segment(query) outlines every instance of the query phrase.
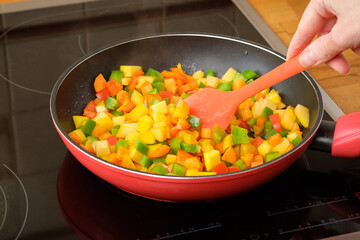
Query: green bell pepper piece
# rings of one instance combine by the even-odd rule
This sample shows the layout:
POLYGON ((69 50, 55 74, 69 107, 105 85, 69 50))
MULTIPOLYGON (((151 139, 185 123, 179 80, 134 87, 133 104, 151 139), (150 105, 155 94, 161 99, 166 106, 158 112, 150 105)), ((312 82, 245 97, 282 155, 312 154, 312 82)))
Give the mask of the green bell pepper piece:
POLYGON ((189 124, 190 124, 192 128, 198 131, 202 130, 201 129, 202 123, 200 119, 200 118, 197 117, 190 114, 189 113, 187 120, 189 124))
POLYGON ((250 79, 255 79, 259 77, 259 75, 253 71, 249 69, 246 69, 246 70, 242 72, 242 74, 245 78, 250 79))
POLYGON ((154 82, 150 85, 152 85, 153 89, 158 89, 156 90, 161 91, 165 90, 164 83, 162 82, 154 82))
POLYGON ((245 78, 245 77, 242 73, 238 72, 234 75, 234 76, 232 80, 239 79, 241 79, 246 82, 247 78, 245 78))
POLYGON ((153 173, 164 175, 169 173, 169 170, 164 167, 161 163, 157 163, 151 170, 151 172, 155 172, 153 173))
POLYGON ((214 73, 213 69, 210 69, 205 72, 205 77, 209 76, 207 75, 215 77, 215 73, 214 73))
POLYGON ((201 149, 200 145, 194 144, 180 143, 181 149, 182 150, 183 150, 190 153, 199 153, 201 149))
POLYGON ((92 134, 92 132, 96 125, 96 122, 93 120, 89 118, 88 118, 84 125, 81 128, 81 129, 84 133, 84 134, 88 136, 92 134))
POLYGON ((166 161, 166 157, 164 156, 162 157, 156 158, 153 160, 153 164, 154 162, 155 164, 159 162, 163 163, 164 165, 166 163, 165 159, 166 161))
POLYGON ((191 95, 184 92, 181 94, 181 98, 185 99, 186 98, 190 96, 191 95))
POLYGON ((150 104, 151 107, 153 105, 160 102, 158 99, 154 98, 153 98, 150 104))
POLYGON ((123 76, 124 75, 122 71, 118 70, 113 70, 111 73, 110 78, 109 76, 109 80, 115 79, 118 83, 122 84, 122 80, 123 76))
POLYGON ((199 88, 204 88, 206 86, 202 81, 201 83, 200 81, 199 88))
POLYGON ((248 138, 248 133, 247 129, 242 128, 237 126, 232 126, 231 131, 232 139, 234 143, 234 144, 249 143, 250 141, 249 136, 248 138))
POLYGON ((87 137, 87 139, 91 144, 95 141, 98 141, 99 139, 100 138, 91 135, 87 137))
MULTIPOLYGON (((254 81, 254 79, 249 79, 244 83, 248 84, 254 81)), ((255 96, 256 96, 256 95, 255 94, 255 96)))
POLYGON ((298 136, 294 138, 292 142, 293 145, 296 146, 303 140, 298 136))
POLYGON ((181 164, 175 162, 173 165, 172 169, 172 173, 174 173, 176 175, 180 176, 184 176, 186 172, 186 167, 181 164))
POLYGON ((143 155, 141 159, 139 160, 139 164, 146 168, 149 168, 153 162, 150 158, 144 155, 143 155))
POLYGON ((119 139, 116 145, 115 146, 115 151, 117 152, 119 147, 121 146, 125 148, 128 148, 128 141, 123 139, 119 139))
POLYGON ((217 90, 226 91, 231 91, 233 81, 229 81, 227 82, 220 83, 217 87, 217 90))
POLYGON ((159 92, 157 88, 153 88, 152 90, 147 93, 149 94, 159 94, 159 92))
POLYGON ((138 138, 136 138, 134 144, 135 149, 141 153, 145 155, 147 155, 149 150, 148 146, 144 143, 138 138))
POLYGON ((269 132, 270 134, 270 132, 273 128, 273 126, 271 122, 271 121, 268 120, 264 122, 264 131, 265 137, 269 132))
POLYGON ((171 151, 173 154, 177 154, 177 151, 180 150, 181 150, 181 145, 180 145, 182 141, 183 140, 178 138, 174 138, 171 140, 170 147, 171 151))
POLYGON ((119 101, 113 97, 108 97, 106 101, 106 108, 113 110, 117 109, 119 106, 119 101))
POLYGON ((110 113, 115 116, 120 116, 124 115, 124 112, 119 112, 116 110, 115 110, 110 113))
POLYGON ((218 143, 220 143, 226 135, 226 133, 221 127, 216 124, 215 124, 212 135, 212 138, 218 143))
POLYGON ((265 162, 268 162, 275 159, 276 158, 280 156, 280 153, 277 151, 273 152, 270 152, 265 154, 265 162))
POLYGON ((274 135, 277 134, 277 131, 273 128, 271 131, 266 134, 264 138, 267 140, 268 138, 269 140, 269 137, 274 135))
POLYGON ((147 69, 149 70, 143 75, 147 76, 151 76, 155 78, 156 79, 161 79, 161 80, 163 79, 163 75, 160 75, 162 74, 158 71, 151 68, 147 69))
POLYGON ((255 124, 256 126, 257 120, 256 118, 252 118, 248 120, 247 123, 250 127, 254 126, 255 124))
POLYGON ((270 108, 266 106, 263 111, 261 115, 269 119, 269 116, 273 114, 273 110, 270 108))
POLYGON ((284 137, 288 137, 287 136, 290 131, 291 130, 283 130, 285 131, 281 131, 280 134, 279 132, 280 136, 284 138, 284 137))
POLYGON ((220 160, 225 163, 226 167, 228 167, 232 166, 232 163, 229 162, 224 160, 220 160))
POLYGON ((244 160, 242 159, 240 159, 238 160, 232 165, 238 167, 240 169, 244 169, 248 168, 248 167, 244 160))
POLYGON ((118 131, 119 131, 120 125, 118 125, 114 127, 111 129, 111 134, 113 135, 117 135, 118 131))

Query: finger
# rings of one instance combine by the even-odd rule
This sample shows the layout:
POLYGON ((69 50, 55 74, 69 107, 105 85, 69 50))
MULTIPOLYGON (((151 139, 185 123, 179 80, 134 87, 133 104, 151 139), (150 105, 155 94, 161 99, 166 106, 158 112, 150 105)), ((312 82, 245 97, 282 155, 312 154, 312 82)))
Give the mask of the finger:
POLYGON ((339 54, 327 62, 327 65, 334 69, 336 71, 342 74, 348 74, 350 71, 350 65, 346 58, 345 58, 343 54, 339 54))
POLYGON ((360 45, 359 47, 353 48, 352 47, 352 51, 356 53, 356 54, 360 56, 360 45))
POLYGON ((311 42, 317 33, 321 32, 326 24, 326 18, 319 14, 317 10, 318 8, 312 0, 305 10, 303 15, 298 26, 298 28, 293 37, 289 46, 287 57, 289 59, 303 51, 311 42))

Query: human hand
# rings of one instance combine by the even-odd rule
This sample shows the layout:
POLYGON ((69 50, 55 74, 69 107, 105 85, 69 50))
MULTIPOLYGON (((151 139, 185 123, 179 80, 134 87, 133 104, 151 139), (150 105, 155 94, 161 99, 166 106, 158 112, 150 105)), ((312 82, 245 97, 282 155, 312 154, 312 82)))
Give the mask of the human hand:
POLYGON ((348 62, 341 52, 348 49, 352 49, 357 55, 360 55, 360 2, 357 0, 311 0, 304 12, 297 29, 289 46, 287 57, 289 59, 301 53, 299 62, 304 66, 309 67, 315 66, 321 63, 326 63, 335 70, 343 74, 350 72, 350 66, 348 62), (317 34, 318 38, 311 42, 317 34))

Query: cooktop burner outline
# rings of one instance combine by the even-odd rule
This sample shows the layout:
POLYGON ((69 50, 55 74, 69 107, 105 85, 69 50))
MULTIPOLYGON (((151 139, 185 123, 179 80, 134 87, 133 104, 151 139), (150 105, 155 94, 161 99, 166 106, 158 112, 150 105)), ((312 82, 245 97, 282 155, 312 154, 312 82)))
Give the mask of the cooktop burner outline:
MULTIPOLYGON (((4 164, 2 164, 16 179, 19 183, 23 191, 25 200, 26 207, 25 208, 25 213, 24 220, 18 233, 15 239, 18 239, 20 236, 25 226, 27 219, 29 207, 28 197, 24 185, 21 180, 15 173, 14 171, 4 164)), ((3 225, 5 222, 7 214, 7 206, 8 206, 5 192, 4 192, 2 187, 0 186, 2 192, 3 192, 5 204, 5 211, 4 218, 0 227, 0 231, 2 229, 3 225)))

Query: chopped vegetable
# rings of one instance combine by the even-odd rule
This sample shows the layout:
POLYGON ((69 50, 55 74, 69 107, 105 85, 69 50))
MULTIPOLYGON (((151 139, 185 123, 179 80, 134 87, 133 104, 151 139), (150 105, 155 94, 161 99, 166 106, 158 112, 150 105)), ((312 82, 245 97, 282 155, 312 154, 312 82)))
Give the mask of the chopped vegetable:
POLYGON ((238 89, 255 80, 259 77, 254 71, 247 69, 241 73, 230 67, 220 79, 212 69, 205 72, 198 70, 191 75, 185 74, 180 65, 161 72, 151 68, 144 72, 141 66, 121 65, 119 70, 112 71, 107 81, 101 73, 94 79, 95 98, 85 106, 82 115, 73 115, 75 129, 69 133, 69 137, 87 151, 111 163, 135 170, 156 174, 180 176, 209 176, 217 174, 224 174, 258 166, 273 160, 300 144, 303 138, 301 129, 308 127, 310 122, 310 110, 304 106, 299 104, 295 107, 287 106, 283 103, 279 92, 273 89, 267 89, 259 93, 240 104, 228 128, 224 130, 217 125, 212 129, 203 127, 201 120, 190 113, 190 109, 184 99, 205 86, 224 91, 230 91, 238 89))

